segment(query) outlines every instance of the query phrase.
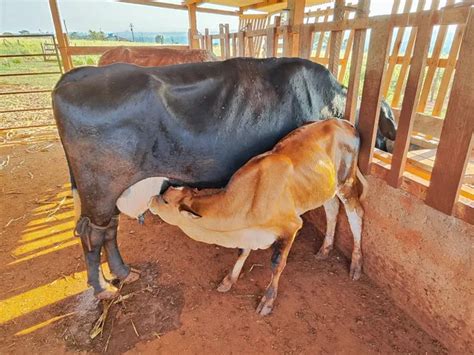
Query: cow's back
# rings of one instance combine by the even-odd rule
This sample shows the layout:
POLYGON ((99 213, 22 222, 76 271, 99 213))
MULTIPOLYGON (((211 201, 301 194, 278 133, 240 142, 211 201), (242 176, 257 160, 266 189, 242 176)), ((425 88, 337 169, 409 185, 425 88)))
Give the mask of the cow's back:
POLYGON ((205 50, 197 49, 179 49, 154 47, 146 48, 138 48, 121 46, 109 50, 104 53, 99 60, 98 66, 109 65, 115 63, 126 63, 149 67, 156 67, 180 64, 216 61, 217 59, 214 55, 205 50))

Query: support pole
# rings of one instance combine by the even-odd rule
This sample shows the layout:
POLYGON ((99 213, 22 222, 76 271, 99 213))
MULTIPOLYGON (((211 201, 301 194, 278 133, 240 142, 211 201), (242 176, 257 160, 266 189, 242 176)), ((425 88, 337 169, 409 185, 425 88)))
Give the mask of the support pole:
POLYGON ((193 37, 198 34, 197 27, 197 18, 196 13, 197 5, 198 4, 194 3, 188 5, 188 11, 189 33, 189 45, 191 49, 195 48, 199 48, 199 40, 193 37))
MULTIPOLYGON (((337 78, 338 72, 338 68, 339 60, 342 38, 342 31, 332 31, 330 38, 330 44, 329 63, 328 68, 331 73, 337 78)), ((344 19, 345 4, 345 0, 336 0, 335 3, 333 21, 340 21, 344 19)))
POLYGON ((67 52, 68 47, 65 39, 65 35, 63 34, 60 16, 58 6, 56 0, 49 0, 49 3, 52 16, 53 22, 55 29, 56 38, 58 43, 59 50, 64 68, 64 72, 68 72, 73 68, 71 59, 67 52))
POLYGON ((299 31, 300 25, 304 24, 304 18, 305 0, 288 0, 288 7, 289 11, 288 24, 292 33, 289 37, 290 40, 291 56, 298 56, 299 52, 299 31))

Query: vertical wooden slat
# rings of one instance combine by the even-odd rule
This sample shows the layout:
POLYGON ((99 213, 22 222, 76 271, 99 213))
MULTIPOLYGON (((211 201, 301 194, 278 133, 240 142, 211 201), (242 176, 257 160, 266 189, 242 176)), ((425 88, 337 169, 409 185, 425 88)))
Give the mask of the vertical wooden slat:
POLYGON ((220 53, 220 57, 221 59, 225 59, 225 45, 224 30, 224 26, 223 24, 219 24, 219 33, 220 37, 219 39, 220 53))
POLYGON ((196 13, 197 5, 198 4, 194 3, 188 5, 188 15, 189 31, 189 35, 190 37, 189 42, 190 48, 199 48, 199 44, 198 40, 193 37, 198 34, 197 27, 197 18, 196 13))
POLYGON ((299 35, 299 57, 306 59, 310 58, 310 53, 312 44, 310 39, 311 37, 310 30, 308 26, 306 25, 302 25, 300 26, 299 35))
MULTIPOLYGON (((254 41, 253 37, 247 37, 247 46, 248 54, 250 57, 254 57, 254 41)), ((249 21, 246 31, 252 31, 253 29, 253 23, 249 21)))
MULTIPOLYGON (((392 101, 391 103, 394 107, 399 105, 400 100, 403 87, 410 63, 414 46, 416 35, 416 28, 412 27, 409 38, 406 50, 403 59, 400 70, 399 76, 397 80, 396 86, 392 101)), ((426 0, 418 0, 417 8, 417 12, 422 11, 426 0)))
MULTIPOLYGON (((391 55, 389 56, 387 70, 386 79, 383 84, 382 92, 384 97, 386 97, 388 92, 389 87, 392 79, 393 74, 397 61, 400 49, 403 39, 405 31, 405 27, 399 27, 397 33, 394 43, 393 49, 391 55)), ((413 0, 406 0, 403 10, 403 13, 409 12, 413 0)), ((392 13, 397 13, 397 11, 399 4, 394 3, 392 9, 392 13)))
POLYGON ((381 88, 385 72, 385 64, 387 59, 389 43, 391 38, 392 28, 388 27, 386 23, 379 23, 372 27, 370 43, 361 104, 359 122, 359 130, 361 137, 361 145, 359 157, 359 164, 361 171, 365 174, 369 173, 373 155, 373 149, 377 131, 380 112, 381 88))
POLYGON ((398 188, 401 184, 405 167, 411 135, 416 113, 416 106, 420 94, 426 60, 429 48, 432 30, 431 20, 432 12, 418 17, 421 18, 422 24, 417 31, 416 41, 413 53, 413 57, 408 78, 398 124, 397 135, 392 159, 391 170, 388 176, 388 184, 398 188))
POLYGON ((230 50, 230 34, 229 36, 230 31, 229 24, 225 24, 224 29, 224 45, 225 59, 229 59, 231 57, 230 50))
POLYGON ((209 52, 214 53, 213 51, 212 44, 212 40, 210 35, 209 34, 209 30, 207 27, 204 31, 205 40, 206 46, 206 48, 209 52))
POLYGON ((266 34, 267 34, 266 41, 266 57, 268 58, 277 56, 276 55, 276 28, 272 26, 268 28, 267 27, 266 34))
MULTIPOLYGON (((363 60, 365 40, 366 40, 366 29, 362 29, 360 30, 355 30, 354 35, 354 39, 351 60, 348 88, 347 89, 347 97, 344 117, 352 123, 354 124, 356 119, 357 103, 360 81, 360 74, 363 60)), ((356 15, 357 18, 367 17, 370 6, 370 0, 359 0, 358 5, 358 9, 356 15)))
POLYGON ((456 95, 452 95, 449 102, 432 173, 431 182, 427 194, 426 203, 431 206, 447 214, 451 214, 459 192, 467 163, 473 145, 474 121, 473 117, 474 107, 474 101, 472 97, 474 90, 474 42, 474 9, 471 8, 456 68, 456 74, 454 78, 452 91, 456 95))
POLYGON ((66 41, 65 41, 61 23, 60 15, 58 7, 56 0, 49 0, 50 9, 52 16, 56 35, 56 39, 58 43, 60 53, 63 66, 66 73, 73 68, 72 60, 68 54, 68 49, 66 41))
POLYGON ((233 33, 232 35, 231 33, 232 43, 232 57, 236 57, 238 56, 237 49, 237 33, 233 33))
POLYGON ((441 116, 442 110, 448 89, 456 64, 458 54, 461 43, 462 38, 464 33, 465 25, 458 24, 457 26, 453 41, 451 47, 447 62, 439 88, 437 96, 435 102, 432 114, 434 116, 441 116))
MULTIPOLYGON (((424 112, 427 102, 431 87, 433 82, 434 76, 438 67, 442 48, 447 34, 448 26, 446 25, 441 25, 438 32, 432 54, 431 58, 424 81, 417 109, 418 112, 424 112)), ((431 5, 431 9, 436 10, 439 4, 439 0, 437 1, 433 1, 431 5)), ((452 5, 454 2, 454 0, 448 0, 446 5, 452 5)))
POLYGON ((285 57, 287 57, 291 56, 292 47, 292 43, 291 38, 289 31, 289 26, 284 26, 283 29, 283 56, 285 57))
POLYGON ((304 18, 305 0, 287 0, 287 7, 289 10, 289 19, 288 25, 290 26, 292 34, 290 39, 289 37, 289 42, 291 42, 291 49, 288 55, 294 56, 298 56, 299 34, 293 29, 298 29, 300 25, 304 23, 304 18))
POLYGON ((246 53, 245 52, 245 33, 242 29, 238 34, 238 45, 239 51, 238 56, 241 57, 245 57, 246 53))
MULTIPOLYGON (((342 31, 331 31, 330 42, 331 42, 330 47, 328 70, 332 73, 336 78, 338 74, 340 53, 342 38, 342 31)), ((344 19, 344 14, 345 0, 335 0, 335 4, 333 21, 340 21, 344 19)))

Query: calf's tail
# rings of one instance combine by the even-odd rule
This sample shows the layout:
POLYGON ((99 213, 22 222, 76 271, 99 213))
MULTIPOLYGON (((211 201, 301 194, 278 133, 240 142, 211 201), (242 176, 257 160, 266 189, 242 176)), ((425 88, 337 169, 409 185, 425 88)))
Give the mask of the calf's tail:
POLYGON ((365 200, 366 196, 367 196, 368 184, 367 180, 366 179, 357 166, 356 168, 356 175, 362 187, 362 191, 359 197, 360 202, 361 201, 365 200))

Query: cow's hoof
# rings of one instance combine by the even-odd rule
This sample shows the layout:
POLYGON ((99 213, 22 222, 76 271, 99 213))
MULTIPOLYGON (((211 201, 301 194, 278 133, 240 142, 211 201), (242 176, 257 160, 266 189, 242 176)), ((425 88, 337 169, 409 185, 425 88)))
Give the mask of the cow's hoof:
POLYGON ((361 276, 362 271, 362 267, 360 262, 353 262, 355 261, 351 262, 350 273, 350 278, 353 280, 358 280, 361 276))
POLYGON ((221 282, 219 286, 217 287, 217 291, 222 293, 227 292, 232 288, 233 284, 228 275, 221 281, 221 282))
POLYGON ((140 271, 132 268, 130 268, 130 272, 129 273, 125 279, 121 280, 123 284, 128 284, 132 283, 136 281, 140 278, 140 271))
POLYGON ((94 295, 99 300, 110 300, 116 298, 119 294, 119 290, 115 287, 111 285, 108 285, 106 289, 94 295))
POLYGON ((318 260, 324 260, 328 258, 330 253, 331 249, 325 248, 322 246, 316 254, 315 257, 318 260))
POLYGON ((270 314, 271 314, 273 307, 274 300, 272 299, 268 299, 264 296, 263 296, 261 301, 256 309, 256 313, 262 316, 266 316, 270 314))

